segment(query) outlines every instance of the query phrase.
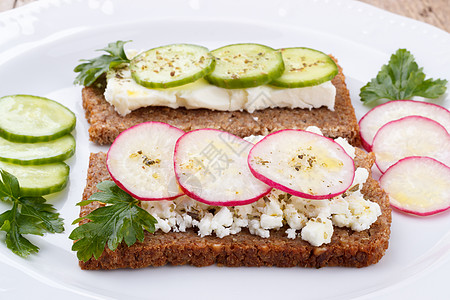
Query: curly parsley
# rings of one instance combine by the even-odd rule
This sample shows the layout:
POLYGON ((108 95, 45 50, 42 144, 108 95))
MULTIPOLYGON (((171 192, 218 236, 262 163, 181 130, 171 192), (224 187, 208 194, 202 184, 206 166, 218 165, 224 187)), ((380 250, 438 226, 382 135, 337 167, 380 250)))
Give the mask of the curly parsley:
POLYGON ((93 256, 96 260, 100 257, 106 244, 111 251, 116 250, 120 243, 124 240, 127 246, 131 246, 138 240, 142 242, 144 239, 144 229, 153 234, 155 230, 156 219, 150 215, 147 211, 138 206, 139 202, 117 186, 113 181, 103 181, 96 186, 101 192, 94 193, 88 200, 80 202, 76 205, 84 206, 93 202, 98 201, 107 204, 107 206, 99 207, 86 216, 77 219, 72 223, 74 224, 86 219, 91 221, 81 225, 72 231, 69 238, 77 241, 72 245, 72 250, 77 252, 78 260, 87 261, 93 256))
POLYGON ((430 78, 426 80, 423 72, 423 68, 419 68, 412 54, 405 49, 399 49, 392 55, 388 64, 383 66, 377 76, 363 87, 360 92, 361 101, 367 104, 375 101, 381 99, 397 100, 404 99, 410 99, 414 96, 418 96, 432 99, 437 98, 445 93, 446 89, 447 80, 438 79, 434 80, 430 78))
POLYGON ((106 48, 97 50, 98 51, 104 51, 108 53, 92 59, 88 60, 79 60, 87 62, 80 64, 74 68, 74 72, 79 73, 75 79, 74 84, 78 84, 86 86, 90 86, 103 74, 109 70, 123 63, 129 63, 130 61, 127 57, 123 48, 124 44, 131 41, 120 41, 120 40, 114 43, 109 43, 106 48))
POLYGON ((29 234, 42 236, 45 233, 60 233, 64 231, 63 220, 55 210, 51 204, 45 203, 47 201, 42 197, 25 197, 21 196, 19 182, 15 176, 3 170, 0 170, 1 177, 0 186, 0 200, 4 202, 12 204, 12 208, 0 214, 0 231, 6 232, 5 244, 14 253, 22 257, 26 257, 32 253, 37 253, 40 249, 22 235, 29 234))

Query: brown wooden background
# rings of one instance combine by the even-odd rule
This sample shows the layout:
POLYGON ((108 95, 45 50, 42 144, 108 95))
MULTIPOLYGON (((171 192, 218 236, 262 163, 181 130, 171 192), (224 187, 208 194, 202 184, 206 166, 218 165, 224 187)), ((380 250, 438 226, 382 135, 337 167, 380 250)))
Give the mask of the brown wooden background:
MULTIPOLYGON (((450 0, 359 0, 361 1, 386 10, 391 12, 431 24, 448 32, 450 32, 450 0)), ((0 0, 0 12, 15 8, 37 0, 0 0)))

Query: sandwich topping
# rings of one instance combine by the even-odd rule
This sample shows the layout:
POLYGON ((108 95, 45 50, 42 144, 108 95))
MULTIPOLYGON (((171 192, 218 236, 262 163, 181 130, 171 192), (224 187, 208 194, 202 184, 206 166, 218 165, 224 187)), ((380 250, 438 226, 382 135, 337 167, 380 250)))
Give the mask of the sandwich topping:
POLYGON ((131 49, 126 56, 131 59, 123 60, 121 64, 116 64, 107 71, 107 83, 104 97, 122 117, 139 108, 150 106, 163 106, 173 108, 197 109, 202 108, 223 111, 245 111, 251 112, 268 108, 293 108, 312 109, 324 106, 333 111, 336 91, 331 81, 338 72, 337 66, 329 56, 319 51, 307 48, 289 48, 276 50, 260 44, 239 44, 229 45, 209 52, 204 47, 188 44, 175 44, 156 48, 140 53, 131 49))
MULTIPOLYGON (((213 205, 195 200, 188 196, 184 195, 172 201, 142 201, 142 207, 150 213, 157 221, 155 225, 155 230, 183 232, 190 228, 196 228, 200 236, 216 235, 220 238, 241 232, 246 227, 250 233, 268 239, 272 230, 284 230, 288 238, 300 238, 315 246, 330 243, 333 233, 333 226, 346 227, 356 231, 366 230, 374 223, 381 214, 381 210, 378 204, 364 199, 361 189, 370 174, 363 168, 357 168, 351 184, 344 193, 325 200, 309 199, 293 195, 275 188, 271 189, 269 193, 253 203, 244 205, 226 206, 213 205)), ((355 156, 355 150, 345 139, 339 138, 336 141, 353 160, 355 156)), ((255 144, 264 136, 252 136, 245 139, 255 144)), ((317 134, 322 134, 317 127, 309 127, 308 130, 317 134)))

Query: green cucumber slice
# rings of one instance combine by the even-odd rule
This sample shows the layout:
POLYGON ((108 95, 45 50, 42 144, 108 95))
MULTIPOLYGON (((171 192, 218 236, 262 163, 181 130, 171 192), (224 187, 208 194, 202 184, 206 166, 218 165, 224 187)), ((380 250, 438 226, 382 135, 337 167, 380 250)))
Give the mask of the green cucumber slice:
POLYGON ((331 57, 320 51, 308 48, 286 48, 280 49, 285 65, 285 70, 283 75, 273 80, 270 84, 274 86, 286 88, 297 88, 317 85, 332 79, 338 74, 338 67, 331 57))
POLYGON ((17 143, 9 141, 0 137, 0 161, 2 161, 24 165, 32 165, 45 164, 62 161, 72 156, 75 151, 75 140, 72 135, 69 134, 57 139, 48 142, 28 143, 17 143))
POLYGON ((174 44, 151 49, 142 53, 131 60, 130 65, 130 69, 133 79, 139 84, 145 87, 152 88, 169 88, 184 85, 195 81, 205 76, 213 71, 216 63, 214 58, 206 47, 190 44, 174 44))
POLYGON ((55 101, 46 98, 28 95, 12 95, 0 98, 0 136, 10 141, 17 142, 40 142, 53 140, 63 136, 72 131, 75 127, 76 118, 72 112, 64 106, 55 101))
POLYGON ((213 72, 204 78, 212 84, 226 89, 246 88, 253 87, 266 84, 270 82, 274 79, 282 75, 284 71, 284 63, 280 52, 264 45, 256 44, 234 44, 226 46, 210 51, 216 58, 216 66, 213 72))
POLYGON ((25 166, 3 162, 0 161, 0 168, 14 175, 18 179, 20 186, 22 196, 41 196, 61 191, 67 185, 69 174, 69 166, 62 162, 50 164, 32 166, 34 165, 25 166))

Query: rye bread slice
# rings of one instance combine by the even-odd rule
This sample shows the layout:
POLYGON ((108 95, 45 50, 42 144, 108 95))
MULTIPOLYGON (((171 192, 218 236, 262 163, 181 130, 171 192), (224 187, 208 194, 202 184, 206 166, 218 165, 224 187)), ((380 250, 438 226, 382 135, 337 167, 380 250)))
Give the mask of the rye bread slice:
POLYGON ((157 121, 167 123, 185 131, 189 131, 201 128, 212 128, 226 131, 241 137, 253 135, 265 135, 278 130, 290 128, 297 129, 305 129, 309 126, 316 126, 320 128, 325 136, 332 138, 345 137, 353 146, 360 146, 359 128, 341 67, 338 64, 339 72, 332 81, 336 89, 335 110, 331 111, 325 107, 314 109, 298 109, 280 108, 266 109, 249 113, 245 111, 226 112, 222 111, 213 111, 206 109, 189 109, 179 108, 175 109, 164 107, 148 107, 138 109, 123 117, 119 115, 109 103, 104 99, 105 83, 104 78, 91 86, 83 88, 82 93, 83 105, 86 117, 90 125, 89 132, 90 140, 101 145, 111 144, 121 132, 134 125, 148 121, 157 121))
MULTIPOLYGON (((377 263, 383 256, 387 248, 390 234, 391 212, 387 195, 370 175, 362 190, 366 198, 376 202, 381 206, 382 214, 368 230, 358 232, 345 228, 335 227, 331 243, 317 247, 312 246, 308 243, 298 238, 293 240, 286 237, 285 228, 277 231, 272 230, 269 238, 262 238, 251 234, 245 230, 241 233, 220 238, 213 236, 199 237, 195 231, 191 229, 186 232, 173 232, 165 233, 158 231, 153 234, 146 233, 144 242, 139 242, 128 248, 123 242, 116 251, 112 251, 107 248, 98 260, 92 259, 86 262, 80 262, 80 267, 87 270, 127 268, 141 268, 150 266, 177 265, 189 264, 200 267, 214 264, 233 267, 244 266, 311 267, 318 268, 328 266, 363 267, 377 263)), ((98 191, 96 185, 101 181, 110 179, 106 166, 106 153, 91 153, 87 177, 87 182, 83 195, 83 200, 88 199, 93 193, 98 191)), ((355 162, 356 167, 363 167, 369 170, 375 161, 373 153, 368 154, 357 148, 355 162)), ((84 216, 102 204, 95 202, 81 208, 80 216, 84 216)))

